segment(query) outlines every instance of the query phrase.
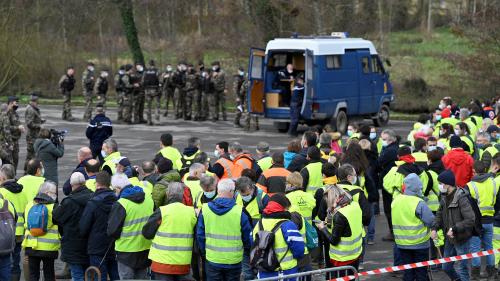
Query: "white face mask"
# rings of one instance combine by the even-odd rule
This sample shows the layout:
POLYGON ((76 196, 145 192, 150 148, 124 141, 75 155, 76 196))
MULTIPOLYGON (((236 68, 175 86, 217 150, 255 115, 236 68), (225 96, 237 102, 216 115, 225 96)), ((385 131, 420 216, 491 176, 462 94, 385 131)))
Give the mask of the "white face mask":
POLYGON ((428 146, 428 151, 427 149, 428 152, 433 151, 437 149, 437 146, 433 145, 432 146, 428 146))
POLYGON ((167 71, 170 72, 172 71, 172 67, 168 66, 170 67, 167 67, 167 71))
POLYGON ((213 66, 212 69, 213 71, 217 71, 218 69, 218 67, 217 66, 213 66))
POLYGON ((439 184, 438 187, 439 187, 439 191, 442 193, 447 193, 447 189, 443 184, 439 184))
POLYGON ((142 72, 143 70, 143 69, 142 65, 137 65, 139 66, 136 66, 137 71, 142 72))
POLYGON ((446 108, 446 105, 442 103, 439 104, 439 109, 444 110, 442 109, 446 108))
POLYGON ((125 73, 125 71, 124 70, 120 70, 117 72, 121 75, 124 75, 125 73))
POLYGON ((108 77, 108 73, 107 72, 103 72, 102 74, 101 72, 101 77, 106 78, 108 77))
POLYGON ((382 140, 382 145, 383 147, 387 147, 388 146, 388 142, 386 140, 382 140))
POLYGON ((94 67, 93 66, 89 66, 88 69, 89 71, 93 72, 94 71, 94 67))
POLYGON ((217 150, 215 150, 214 153, 215 157, 218 158, 220 157, 220 152, 217 150))
POLYGON ((369 136, 369 137, 371 140, 375 140, 377 136, 376 132, 371 132, 369 136))
POLYGON ((235 156, 234 155, 230 155, 230 159, 233 160, 235 159, 235 156))
POLYGON ((107 153, 103 150, 101 150, 101 155, 103 158, 107 157, 107 153))
POLYGON ((244 72, 242 71, 240 71, 239 74, 240 76, 244 76, 244 72))
POLYGON ((351 180, 348 181, 352 184, 350 185, 355 185, 357 182, 357 177, 356 176, 352 176, 351 180))
POLYGON ((454 132, 455 135, 458 136, 460 135, 460 130, 455 129, 454 132))

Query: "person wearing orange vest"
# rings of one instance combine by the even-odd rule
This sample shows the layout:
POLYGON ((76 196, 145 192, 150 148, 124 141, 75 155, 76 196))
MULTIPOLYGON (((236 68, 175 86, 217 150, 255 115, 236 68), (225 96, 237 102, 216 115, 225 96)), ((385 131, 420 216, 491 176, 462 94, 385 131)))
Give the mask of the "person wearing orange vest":
POLYGON ((218 159, 208 170, 216 175, 220 179, 233 178, 234 165, 229 155, 228 150, 229 144, 224 141, 216 144, 214 155, 218 159))
MULTIPOLYGON (((233 178, 238 178, 241 176, 241 172, 245 169, 252 169, 253 163, 255 161, 249 153, 243 151, 243 149, 240 143, 236 142, 235 142, 230 145, 228 149, 231 159, 233 160, 234 168, 233 178)), ((256 175, 260 177, 260 174, 256 175)))
POLYGON ((272 164, 271 168, 263 172, 259 178, 257 182, 257 187, 258 187, 265 192, 271 194, 279 192, 284 194, 285 190, 274 190, 270 187, 278 185, 272 185, 273 182, 278 181, 286 182, 286 178, 291 172, 284 168, 284 157, 282 153, 275 152, 272 156, 272 164))

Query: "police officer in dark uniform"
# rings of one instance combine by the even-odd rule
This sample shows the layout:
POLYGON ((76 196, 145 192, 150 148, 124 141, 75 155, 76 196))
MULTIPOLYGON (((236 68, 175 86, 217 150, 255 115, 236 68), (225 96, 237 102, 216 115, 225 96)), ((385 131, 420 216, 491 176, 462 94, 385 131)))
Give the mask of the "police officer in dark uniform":
POLYGON ((300 115, 304 94, 304 78, 303 74, 299 74, 296 78, 294 87, 291 95, 290 104, 290 124, 288 134, 294 137, 298 136, 297 129, 300 117, 300 115))

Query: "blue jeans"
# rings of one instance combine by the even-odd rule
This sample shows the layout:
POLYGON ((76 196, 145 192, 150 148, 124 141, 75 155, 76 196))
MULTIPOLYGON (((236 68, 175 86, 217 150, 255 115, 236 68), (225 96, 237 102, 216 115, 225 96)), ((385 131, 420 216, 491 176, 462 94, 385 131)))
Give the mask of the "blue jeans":
MULTIPOLYGON (((454 267, 454 262, 445 263, 442 265, 443 269, 452 281, 453 280, 469 281, 470 278, 469 273, 468 260, 463 260, 459 262, 459 271, 458 274, 454 267)), ((470 239, 462 244, 458 244, 454 245, 446 238, 444 249, 444 257, 448 257, 465 254, 470 252, 470 239)))
MULTIPOLYGON (((483 246, 483 250, 493 250, 493 224, 482 224, 482 232, 480 237, 474 235, 470 240, 470 252, 477 252, 481 251, 481 246, 483 246)), ((487 255, 486 258, 487 266, 495 266, 495 255, 487 255)), ((481 267, 481 258, 472 258, 472 267, 481 267)))
POLYGON ((393 256, 394 266, 397 266, 405 264, 403 263, 401 255, 400 250, 397 246, 395 242, 393 245, 393 256))
POLYGON ((241 266, 236 268, 224 268, 215 266, 209 262, 207 261, 205 265, 206 271, 207 280, 214 281, 227 281, 240 280, 241 270, 242 272, 241 266))
POLYGON ((0 256, 0 280, 10 280, 11 278, 11 258, 10 254, 8 254, 6 255, 0 256))
POLYGON ((87 265, 77 264, 69 264, 71 273, 72 281, 84 281, 85 277, 85 272, 87 268, 87 265))
POLYGON ((255 275, 250 265, 250 250, 245 250, 244 252, 242 264, 242 269, 244 277, 244 280, 251 280, 255 279, 255 275))
MULTIPOLYGON (((428 260, 429 254, 429 248, 421 249, 403 249, 399 248, 399 250, 403 264, 415 263, 428 260)), ((428 281, 429 279, 427 272, 427 267, 421 267, 407 270, 404 271, 403 281, 428 281)))
POLYGON ((11 254, 12 262, 11 273, 14 275, 20 275, 21 273, 20 262, 21 244, 23 243, 16 243, 13 253, 11 254))
POLYGON ((101 273, 101 281, 108 281, 107 276, 109 276, 109 279, 113 281, 114 280, 120 280, 119 274, 118 271, 118 267, 116 259, 113 257, 108 257, 101 263, 101 262, 103 258, 104 257, 95 255, 90 255, 89 260, 91 266, 93 266, 98 267, 101 273))
POLYGON ((376 202, 372 202, 371 204, 370 202, 371 212, 371 216, 369 226, 368 224, 367 237, 368 241, 373 241, 375 238, 375 231, 376 221, 375 212, 377 205, 377 203, 376 202))

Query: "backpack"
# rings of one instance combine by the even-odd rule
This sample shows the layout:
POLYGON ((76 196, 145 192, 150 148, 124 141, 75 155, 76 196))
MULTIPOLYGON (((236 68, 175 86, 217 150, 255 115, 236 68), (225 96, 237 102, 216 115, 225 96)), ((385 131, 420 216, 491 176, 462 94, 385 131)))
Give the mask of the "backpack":
POLYGON ((149 68, 151 69, 146 69, 146 71, 144 73, 144 86, 158 86, 159 84, 158 73, 156 69, 154 68, 149 68))
POLYGON ((250 265, 260 271, 264 271, 271 272, 276 271, 276 269, 280 268, 280 264, 283 259, 289 251, 289 247, 281 260, 278 260, 276 253, 274 249, 275 235, 276 232, 286 220, 282 220, 275 225, 271 231, 264 230, 261 219, 258 223, 259 227, 259 230, 256 235, 253 247, 250 253, 250 265))
POLYGON ((31 235, 35 237, 42 236, 47 233, 48 225, 48 209, 45 204, 36 204, 31 207, 28 213, 27 218, 27 227, 31 235))
POLYGON ((183 178, 185 174, 187 174, 189 171, 190 166, 192 165, 195 157, 187 157, 184 155, 182 155, 181 159, 182 165, 179 171, 181 178, 183 178))
POLYGON ((306 228, 306 239, 305 243, 307 248, 310 250, 314 249, 318 247, 318 234, 316 230, 308 221, 304 220, 304 226, 302 226, 306 228))
POLYGON ((9 210, 9 203, 7 200, 3 200, 3 206, 0 210, 0 255, 5 255, 9 254, 13 252, 15 247, 15 240, 16 238, 15 234, 16 226, 15 218, 9 210))
POLYGON ((464 195, 468 200, 474 213, 475 217, 475 219, 473 229, 473 233, 472 231, 473 236, 481 236, 482 232, 482 226, 481 217, 482 217, 479 206, 478 205, 476 200, 471 196, 470 192, 466 189, 462 188, 463 192, 464 190, 464 195))

